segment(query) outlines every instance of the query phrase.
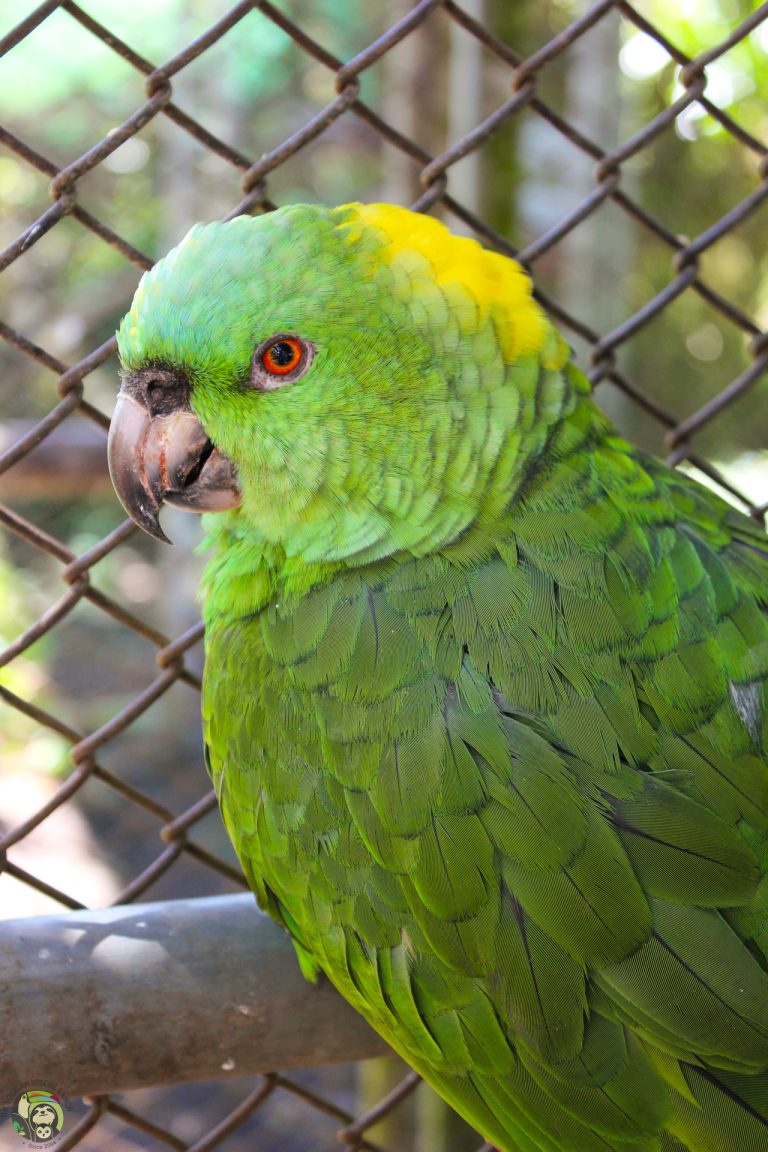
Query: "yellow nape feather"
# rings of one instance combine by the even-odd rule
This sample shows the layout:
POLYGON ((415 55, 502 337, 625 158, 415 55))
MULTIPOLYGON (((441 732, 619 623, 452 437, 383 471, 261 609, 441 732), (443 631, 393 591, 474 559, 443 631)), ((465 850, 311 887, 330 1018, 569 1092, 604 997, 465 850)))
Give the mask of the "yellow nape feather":
POLYGON ((504 359, 510 363, 521 356, 544 353, 545 368, 560 368, 569 356, 567 346, 556 334, 541 308, 532 297, 530 280, 520 265, 508 258, 483 248, 476 240, 454 235, 440 222, 431 217, 388 204, 353 204, 345 207, 354 213, 364 228, 372 226, 384 232, 388 239, 383 252, 386 262, 406 261, 414 252, 429 262, 437 285, 451 298, 458 285, 471 295, 477 307, 481 321, 492 319, 504 359))

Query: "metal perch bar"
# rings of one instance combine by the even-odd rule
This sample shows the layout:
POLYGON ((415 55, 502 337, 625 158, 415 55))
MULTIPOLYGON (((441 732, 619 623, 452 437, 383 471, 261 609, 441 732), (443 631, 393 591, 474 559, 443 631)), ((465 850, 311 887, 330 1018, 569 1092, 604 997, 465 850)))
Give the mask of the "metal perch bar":
POLYGON ((0 1106, 11 1104, 20 1086, 39 1081, 54 1084, 63 1095, 89 1095, 163 1084, 207 1081, 294 1067, 360 1060, 387 1052, 387 1046, 323 979, 314 986, 302 977, 288 936, 258 911, 250 894, 141 904, 0 922, 0 1031, 4 1040, 0 1057, 0 1106))

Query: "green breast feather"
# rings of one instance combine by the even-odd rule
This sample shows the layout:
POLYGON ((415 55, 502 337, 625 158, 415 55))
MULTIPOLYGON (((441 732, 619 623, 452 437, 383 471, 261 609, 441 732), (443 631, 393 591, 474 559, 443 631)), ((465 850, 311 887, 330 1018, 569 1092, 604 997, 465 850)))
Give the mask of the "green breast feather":
POLYGON ((431 247, 437 225, 399 210, 291 209, 256 222, 265 249, 246 274, 214 225, 208 242, 241 290, 228 298, 227 341, 212 305, 210 351, 157 315, 163 290, 181 293, 179 268, 155 269, 123 340, 126 363, 180 363, 192 380, 191 409, 241 477, 242 505, 208 521, 214 552, 206 583, 205 737, 224 820, 260 905, 288 928, 306 974, 322 970, 402 1055, 502 1152, 766 1152, 768 1137, 768 543, 760 529, 692 481, 631 449, 607 423, 523 285, 470 249, 440 230, 442 248, 431 247), (253 349, 272 332, 311 340, 314 361, 302 378, 270 391, 243 383, 253 349), (287 255, 305 242, 315 261, 317 289, 292 265, 287 255))

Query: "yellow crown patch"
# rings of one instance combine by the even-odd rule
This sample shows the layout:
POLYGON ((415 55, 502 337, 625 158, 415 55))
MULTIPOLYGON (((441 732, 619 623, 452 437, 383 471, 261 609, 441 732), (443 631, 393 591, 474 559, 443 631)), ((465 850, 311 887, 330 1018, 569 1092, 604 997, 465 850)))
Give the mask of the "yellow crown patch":
MULTIPOLYGON (((436 283, 450 300, 455 297, 457 288, 468 292, 477 307, 481 320, 492 319, 504 359, 509 363, 521 356, 545 352, 545 367, 560 368, 567 358, 568 347, 555 333, 547 317, 532 296, 530 279, 520 265, 508 258, 483 248, 476 240, 454 235, 441 223, 433 218, 388 204, 356 204, 345 206, 364 226, 372 226, 384 232, 388 238, 383 257, 390 263, 412 260, 414 252, 429 263, 436 283)), ((347 235, 354 241, 356 231, 353 227, 347 235)))

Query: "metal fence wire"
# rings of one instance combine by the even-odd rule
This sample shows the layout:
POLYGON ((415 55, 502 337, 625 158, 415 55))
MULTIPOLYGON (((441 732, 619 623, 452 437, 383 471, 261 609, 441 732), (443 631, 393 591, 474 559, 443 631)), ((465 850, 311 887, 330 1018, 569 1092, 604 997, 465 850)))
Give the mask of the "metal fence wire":
MULTIPOLYGON (((398 0, 378 5, 367 26, 381 33, 338 56, 338 44, 361 34, 361 19, 334 35, 331 17, 345 6, 286 0, 236 3, 187 44, 184 29, 198 27, 217 5, 193 5, 198 25, 179 18, 174 53, 158 65, 102 22, 116 6, 46 0, 0 39, 0 69, 53 26, 62 33, 60 69, 71 67, 65 35, 76 27, 85 51, 120 59, 121 92, 131 102, 121 124, 88 120, 83 154, 67 153, 84 135, 63 132, 57 164, 40 149, 42 138, 20 95, 13 129, 0 127, 4 155, 30 192, 15 215, 23 229, 0 254, 9 287, 2 322, 0 621, 13 636, 0 656, 4 761, 1 765, 0 897, 4 916, 239 892, 245 885, 219 827, 196 736, 202 641, 181 568, 195 567, 181 526, 182 562, 138 535, 107 487, 106 436, 116 340, 108 333, 128 306, 137 277, 185 231, 196 172, 209 171, 225 216, 267 212, 302 188, 305 164, 322 176, 315 193, 346 199, 407 198, 501 252, 515 256, 535 275, 539 297, 572 342, 599 395, 634 439, 639 434, 673 463, 691 466, 758 520, 768 509, 768 494, 757 479, 740 481, 718 449, 725 440, 736 450, 766 446, 768 335, 759 321, 767 294, 760 278, 759 223, 768 196, 768 148, 711 81, 747 45, 768 47, 768 3, 717 26, 709 43, 688 28, 686 50, 653 5, 605 0, 586 8, 564 2, 529 6, 488 0, 398 0), (241 129, 260 114, 258 83, 232 119, 218 103, 224 46, 229 66, 247 71, 253 38, 276 39, 294 77, 275 99, 283 110, 271 123, 241 129), (147 195, 137 167, 115 160, 137 142, 164 166, 158 195, 171 222, 163 236, 110 199, 119 181, 137 203, 147 195), (644 88, 629 116, 600 132, 624 98, 618 48, 642 34, 657 71, 675 82, 644 88), (728 154, 717 199, 694 212, 706 179, 683 165, 676 178, 674 151, 728 154), (621 292, 604 260, 653 248, 664 272, 631 280, 621 292), (77 284, 76 298, 91 303, 70 341, 70 254, 89 235, 89 285, 77 284), (671 350, 658 335, 665 317, 689 306, 697 328, 686 348, 671 350), (87 859, 79 872, 45 846, 73 834, 87 859), (28 284, 53 277, 60 287, 42 314, 28 284), (579 91, 597 89, 602 108, 589 110, 589 101, 574 101, 573 69, 580 69, 579 91), (689 390, 682 386, 682 356, 707 385, 689 390), (276 122, 283 136, 257 159, 276 122), (662 171, 655 197, 648 197, 649 171, 662 171), (154 236, 152 256, 129 237, 154 236), (726 274, 725 266, 738 248, 739 275, 726 274), (75 364, 62 359, 61 347, 76 348, 75 364), (685 222, 707 215, 692 237, 685 222), (736 352, 727 361, 717 357, 723 343, 736 352)), ((418 1079, 412 1075, 379 1101, 356 1098, 346 1082, 276 1072, 226 1085, 226 1094, 211 1086, 196 1095, 198 1128, 179 1126, 180 1110, 193 1108, 174 1088, 119 1096, 97 1094, 75 1108, 59 1148, 356 1149, 407 1146, 379 1143, 373 1126, 407 1106, 418 1079)))

